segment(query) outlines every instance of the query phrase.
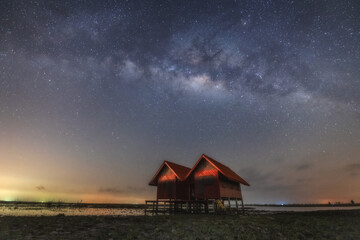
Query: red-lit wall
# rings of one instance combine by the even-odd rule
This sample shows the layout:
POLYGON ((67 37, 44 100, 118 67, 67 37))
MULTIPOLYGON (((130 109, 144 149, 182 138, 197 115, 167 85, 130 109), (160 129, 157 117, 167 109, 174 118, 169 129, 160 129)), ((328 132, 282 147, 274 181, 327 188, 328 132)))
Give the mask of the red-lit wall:
POLYGON ((198 165, 190 177, 192 178, 191 181, 194 185, 195 193, 195 199, 201 200, 202 199, 210 199, 231 198, 235 198, 242 199, 241 189, 240 187, 240 183, 231 181, 225 177, 211 164, 207 161, 203 159, 198 165))
POLYGON ((179 181, 176 177, 174 173, 166 166, 165 166, 158 176, 157 195, 157 199, 167 199, 188 200, 189 196, 189 186, 187 182, 179 181))
POLYGON ((165 166, 158 176, 157 195, 157 199, 175 199, 176 193, 176 177, 174 173, 166 166, 165 166))
POLYGON ((242 199, 242 194, 241 192, 240 183, 236 182, 230 181, 224 177, 220 175, 219 179, 220 181, 220 194, 221 198, 235 198, 242 199))
POLYGON ((157 193, 157 199, 190 200, 190 185, 194 185, 194 195, 196 200, 208 199, 235 198, 242 199, 240 183, 230 181, 225 177, 211 164, 207 161, 203 159, 198 165, 190 177, 190 178, 185 181, 180 181, 172 171, 166 166, 163 169, 159 174, 158 178, 157 193))
POLYGON ((215 168, 209 163, 205 160, 202 160, 196 168, 193 173, 194 180, 195 198, 196 199, 217 199, 220 197, 219 184, 218 172, 216 168, 215 168))
POLYGON ((176 199, 181 200, 188 200, 189 198, 189 186, 188 182, 182 181, 177 180, 176 185, 176 199))

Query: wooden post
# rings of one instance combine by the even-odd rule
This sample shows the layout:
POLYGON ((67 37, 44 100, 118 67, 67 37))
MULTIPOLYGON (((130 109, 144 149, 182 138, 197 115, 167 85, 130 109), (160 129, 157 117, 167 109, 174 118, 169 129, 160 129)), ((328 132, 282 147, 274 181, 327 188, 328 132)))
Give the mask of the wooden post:
POLYGON ((238 215, 238 199, 237 198, 235 199, 236 203, 236 211, 238 215))
POLYGON ((242 210, 244 216, 245 214, 244 205, 243 201, 243 197, 241 200, 242 204, 242 210))
POLYGON ((172 202, 170 198, 169 205, 169 214, 171 214, 172 208, 172 202))
POLYGON ((144 212, 146 217, 146 211, 147 205, 147 201, 145 201, 145 211, 144 212))
POLYGON ((158 215, 158 201, 156 201, 156 215, 158 215))
POLYGON ((176 211, 176 201, 175 199, 172 203, 172 213, 175 213, 176 211))
POLYGON ((229 211, 230 213, 231 209, 231 206, 230 197, 228 197, 229 211))

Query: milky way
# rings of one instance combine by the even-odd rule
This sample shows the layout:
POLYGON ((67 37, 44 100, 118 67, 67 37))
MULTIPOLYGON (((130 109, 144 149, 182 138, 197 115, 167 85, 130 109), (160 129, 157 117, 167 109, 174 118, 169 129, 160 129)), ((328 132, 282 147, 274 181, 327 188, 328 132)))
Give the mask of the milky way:
POLYGON ((360 139, 360 2, 354 1, 77 1, 2 1, 0 12, 0 171, 0 199, 43 199, 75 201, 137 202, 154 196, 154 189, 146 185, 163 160, 167 159, 191 167, 201 154, 205 153, 232 168, 252 185, 243 189, 246 202, 319 202, 360 200, 360 139))

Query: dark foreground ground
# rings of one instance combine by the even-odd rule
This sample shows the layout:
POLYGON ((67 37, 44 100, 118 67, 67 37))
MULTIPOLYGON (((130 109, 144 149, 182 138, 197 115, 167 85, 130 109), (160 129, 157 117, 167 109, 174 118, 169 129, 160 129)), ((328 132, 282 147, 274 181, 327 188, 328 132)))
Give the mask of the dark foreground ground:
POLYGON ((101 216, 76 216, 36 217, 0 217, 0 239, 125 239, 360 239, 360 210, 355 210, 341 211, 301 212, 293 213, 267 214, 243 216, 239 215, 186 215, 125 217, 101 216))

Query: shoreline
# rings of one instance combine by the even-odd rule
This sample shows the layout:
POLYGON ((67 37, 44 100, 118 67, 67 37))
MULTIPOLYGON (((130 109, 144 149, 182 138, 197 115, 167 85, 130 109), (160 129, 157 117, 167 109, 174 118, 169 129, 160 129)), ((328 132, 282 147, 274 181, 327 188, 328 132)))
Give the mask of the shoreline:
MULTIPOLYGON (((50 204, 46 203, 13 203, 0 204, 0 216, 19 216, 17 217, 26 216, 55 216, 59 214, 69 216, 141 216, 145 215, 144 206, 140 205, 116 204, 117 205, 99 204, 101 205, 85 204, 79 205, 75 204, 53 203, 50 204)), ((360 210, 360 206, 355 205, 339 206, 340 205, 332 206, 324 205, 320 206, 316 205, 308 206, 300 206, 296 205, 286 206, 262 205, 245 205, 245 211, 247 215, 272 214, 276 213, 297 212, 335 211, 360 210)), ((226 213, 230 215, 235 213, 226 213)))

